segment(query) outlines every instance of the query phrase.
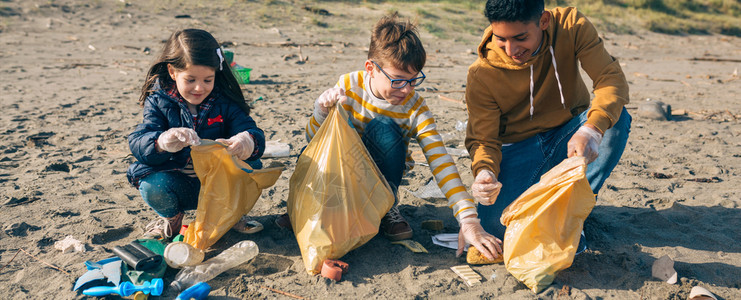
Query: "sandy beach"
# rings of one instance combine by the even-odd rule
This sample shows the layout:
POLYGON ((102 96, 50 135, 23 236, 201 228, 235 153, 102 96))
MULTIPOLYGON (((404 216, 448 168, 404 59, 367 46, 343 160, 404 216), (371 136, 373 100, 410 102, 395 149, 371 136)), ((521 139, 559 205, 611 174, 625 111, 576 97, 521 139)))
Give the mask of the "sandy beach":
MULTIPOLYGON (((141 108, 136 104, 146 71, 173 30, 192 27, 206 29, 235 53, 235 62, 252 69, 250 83, 241 87, 253 106, 252 115, 269 140, 290 144, 290 156, 264 159, 265 165, 286 167, 277 184, 265 190, 249 214, 266 227, 257 234, 228 233, 205 254, 210 258, 242 239, 256 241, 261 253, 253 260, 224 273, 209 282, 213 289, 209 299, 292 299, 269 288, 308 298, 427 299, 686 299, 692 286, 703 286, 722 299, 741 299, 741 123, 741 61, 741 38, 721 35, 667 35, 641 31, 631 35, 600 32, 609 52, 619 59, 630 84, 632 130, 623 158, 599 194, 597 204, 584 226, 591 249, 575 258, 573 265, 559 274, 552 285, 537 295, 509 274, 502 264, 472 267, 484 278, 482 284, 469 288, 449 268, 465 263, 465 257, 455 258, 455 251, 432 244, 431 235, 457 232, 458 226, 444 198, 418 198, 413 193, 433 179, 429 167, 417 166, 404 177, 400 192, 400 209, 414 229, 414 239, 430 252, 418 255, 379 236, 342 258, 351 268, 339 283, 306 273, 294 234, 276 227, 273 221, 286 211, 289 182, 300 149, 306 145, 304 127, 321 92, 335 84, 339 75, 361 69, 366 57, 371 25, 382 15, 396 9, 404 16, 414 18, 415 10, 396 4, 350 4, 331 2, 221 1, 216 6, 207 1, 0 1, 0 84, 2 102, 0 153, 0 299, 90 299, 71 290, 76 279, 85 272, 84 262, 113 257, 112 249, 142 236, 144 226, 157 217, 126 179, 125 171, 133 160, 125 138, 142 119, 141 108), (672 259, 680 280, 671 285, 651 276, 652 263, 666 254, 672 259), (643 117, 641 105, 648 101, 660 101, 670 106, 675 115, 666 121, 643 117), (62 253, 53 244, 70 235, 84 243, 87 251, 62 253), (421 229, 420 222, 433 219, 444 221, 445 229, 440 232, 421 229), (306 5, 324 9, 331 15, 302 7, 306 5)), ((426 80, 417 90, 429 104, 448 147, 462 149, 465 132, 457 129, 467 118, 464 96, 467 67, 477 58, 475 50, 487 22, 481 14, 439 9, 432 3, 427 10, 449 15, 479 30, 440 37, 427 28, 419 30, 427 51, 426 80)), ((468 154, 453 156, 468 189, 473 181, 468 154)), ((172 280, 177 270, 169 269, 164 281, 172 280)), ((441 22, 440 27, 460 26, 441 22)), ((192 211, 184 222, 195 219, 192 211)))

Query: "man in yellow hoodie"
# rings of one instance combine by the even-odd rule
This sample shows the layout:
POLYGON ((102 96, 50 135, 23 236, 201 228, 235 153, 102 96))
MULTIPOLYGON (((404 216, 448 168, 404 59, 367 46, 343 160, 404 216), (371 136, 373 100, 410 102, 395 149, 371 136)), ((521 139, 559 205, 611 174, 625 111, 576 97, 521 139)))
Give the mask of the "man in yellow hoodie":
MULTIPOLYGON (((472 157, 472 168, 475 179, 471 189, 478 206, 478 212, 483 228, 496 237, 503 238, 505 228, 499 221, 503 210, 530 186, 538 182, 540 176, 567 157, 584 155, 588 160, 587 177, 595 195, 618 162, 627 142, 631 118, 623 106, 629 102, 628 84, 617 60, 608 53, 594 26, 576 8, 556 8, 544 11, 544 0, 487 0, 485 14, 492 25, 486 29, 478 49, 479 59, 469 67, 466 95, 469 117, 465 144, 472 157), (580 75, 579 64, 593 82, 593 99, 580 75)), ((587 249, 583 233, 578 252, 587 249)))

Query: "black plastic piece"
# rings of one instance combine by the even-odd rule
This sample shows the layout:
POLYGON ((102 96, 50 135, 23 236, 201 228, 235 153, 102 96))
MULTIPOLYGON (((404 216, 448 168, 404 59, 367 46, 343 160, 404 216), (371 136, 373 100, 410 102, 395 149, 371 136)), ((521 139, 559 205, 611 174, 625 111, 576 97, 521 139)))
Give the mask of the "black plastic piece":
POLYGON ((121 246, 116 246, 113 248, 113 252, 126 263, 135 270, 139 271, 143 271, 158 267, 162 263, 163 257, 160 255, 156 254, 135 240, 127 245, 121 246))

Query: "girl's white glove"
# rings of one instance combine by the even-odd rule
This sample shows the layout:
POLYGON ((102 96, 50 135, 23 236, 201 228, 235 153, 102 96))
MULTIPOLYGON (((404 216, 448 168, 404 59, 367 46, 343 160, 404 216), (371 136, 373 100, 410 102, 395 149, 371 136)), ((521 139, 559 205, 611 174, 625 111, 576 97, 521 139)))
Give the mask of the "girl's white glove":
POLYGON ((494 204, 500 192, 502 185, 497 179, 493 172, 487 169, 482 169, 476 176, 471 188, 473 197, 476 202, 485 205, 489 205, 494 204))
POLYGON ((254 141, 252 137, 249 133, 245 131, 237 134, 228 139, 217 139, 216 141, 224 144, 228 146, 226 150, 231 155, 235 156, 241 160, 245 160, 249 158, 252 154, 254 150, 254 141))
POLYGON ((325 120, 328 115, 330 108, 336 105, 336 103, 345 103, 347 100, 344 90, 338 87, 333 87, 323 92, 316 100, 314 106, 314 117, 317 122, 321 124, 325 120))
POLYGON ((587 163, 590 163, 597 159, 598 155, 599 155, 598 150, 600 144, 603 136, 599 131, 587 126, 581 126, 568 142, 567 151, 567 157, 578 156, 583 156, 587 159, 587 163))
POLYGON ((178 127, 171 128, 163 132, 158 138, 156 142, 158 148, 161 150, 173 153, 177 152, 190 145, 200 145, 201 141, 196 132, 192 128, 178 127))
POLYGON ((460 221, 460 231, 458 237, 458 249, 455 255, 460 256, 463 252, 466 242, 470 243, 472 245, 488 259, 493 260, 501 255, 502 251, 501 246, 501 240, 486 232, 480 224, 480 219, 473 217, 465 218, 460 221))

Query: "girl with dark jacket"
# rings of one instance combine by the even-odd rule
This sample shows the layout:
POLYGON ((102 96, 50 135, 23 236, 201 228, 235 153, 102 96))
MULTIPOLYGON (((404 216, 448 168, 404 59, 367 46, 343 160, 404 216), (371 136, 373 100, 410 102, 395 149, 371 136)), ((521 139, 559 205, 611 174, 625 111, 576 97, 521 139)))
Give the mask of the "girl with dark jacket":
POLYGON ((159 58, 148 71, 138 103, 143 106, 143 120, 128 137, 130 149, 137 161, 129 167, 127 174, 130 183, 139 189, 143 199, 161 218, 146 227, 146 236, 169 238, 178 232, 182 223, 183 211, 197 208, 200 182, 194 171, 190 156, 190 145, 200 145, 200 139, 214 139, 228 146, 227 151, 256 168, 260 168, 260 160, 265 148, 264 134, 249 115, 250 110, 246 103, 240 87, 223 56, 219 43, 210 33, 197 29, 187 29, 174 32, 167 41, 159 58))

